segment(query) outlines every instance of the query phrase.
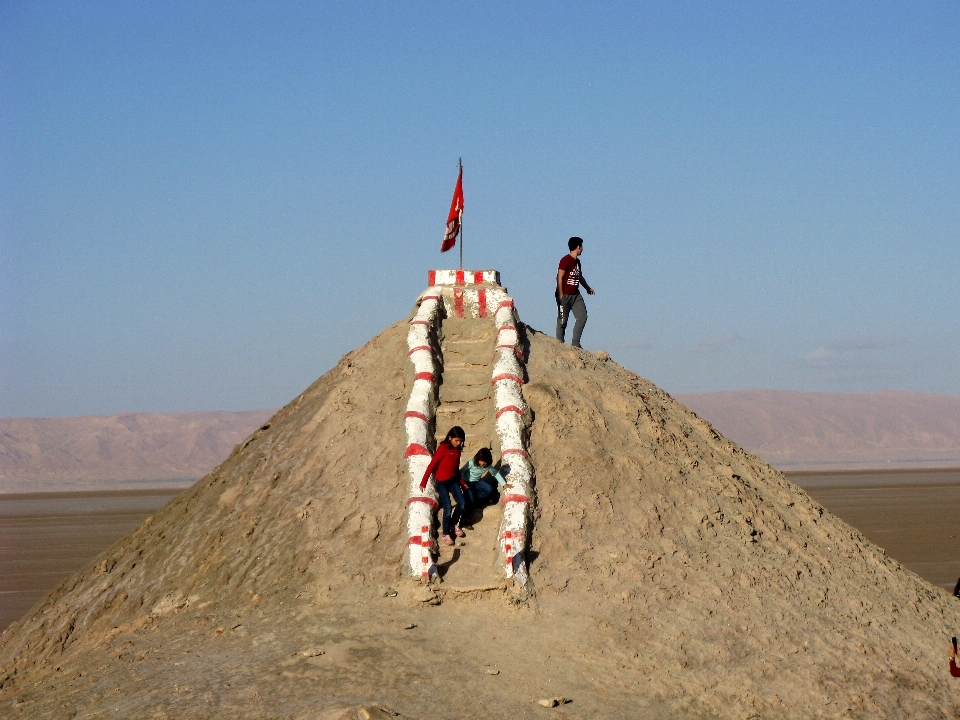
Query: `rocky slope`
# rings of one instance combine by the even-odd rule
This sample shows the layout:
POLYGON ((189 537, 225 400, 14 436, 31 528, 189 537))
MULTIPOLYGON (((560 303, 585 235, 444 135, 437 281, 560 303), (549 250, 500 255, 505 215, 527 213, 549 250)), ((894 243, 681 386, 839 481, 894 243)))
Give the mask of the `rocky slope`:
POLYGON ((404 342, 407 324, 399 322, 344 359, 243 443, 223 464, 47 598, 0 637, 0 715, 28 718, 225 718, 542 717, 537 699, 560 696, 572 700, 551 711, 568 718, 958 717, 960 705, 945 664, 947 639, 960 627, 960 603, 907 571, 755 456, 745 452, 654 385, 612 362, 530 332, 526 398, 532 409, 531 452, 538 473, 530 572, 533 593, 496 589, 464 595, 401 578, 404 545, 403 408, 412 380, 404 342))

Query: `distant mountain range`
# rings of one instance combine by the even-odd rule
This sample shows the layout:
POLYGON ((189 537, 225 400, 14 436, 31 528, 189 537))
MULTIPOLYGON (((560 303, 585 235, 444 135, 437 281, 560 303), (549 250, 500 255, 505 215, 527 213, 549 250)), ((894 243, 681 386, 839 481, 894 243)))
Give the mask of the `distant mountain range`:
POLYGON ((960 396, 896 391, 861 393, 832 393, 773 390, 747 390, 741 391, 686 394, 677 394, 675 398, 689 407, 729 438, 783 471, 891 469, 960 467, 960 396))
MULTIPOLYGON (((865 393, 828 393, 767 390, 682 394, 674 396, 728 437, 783 471, 850 470, 960 467, 960 396, 892 391, 865 393)), ((206 412, 159 414, 137 413, 108 416, 0 419, 0 489, 1 493, 91 489, 181 486, 202 477, 230 454, 231 449, 275 414, 273 409, 242 412, 206 412)))
POLYGON ((89 416, 58 418, 22 418, 0 419, 0 493, 116 488, 120 489, 185 485, 203 476, 229 455, 233 448, 274 414, 274 409, 242 412, 203 412, 160 414, 136 413, 107 416, 89 416))

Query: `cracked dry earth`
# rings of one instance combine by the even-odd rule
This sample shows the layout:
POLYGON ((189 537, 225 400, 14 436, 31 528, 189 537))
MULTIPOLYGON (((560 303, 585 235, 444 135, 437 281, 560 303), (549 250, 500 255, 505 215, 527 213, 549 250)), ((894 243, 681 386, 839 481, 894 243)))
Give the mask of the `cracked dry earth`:
POLYGON ((401 577, 405 503, 403 412, 412 379, 401 321, 349 355, 236 449, 225 462, 48 596, 0 637, 0 717, 21 718, 542 718, 952 718, 960 716, 960 689, 945 670, 946 640, 960 628, 960 604, 892 560, 756 457, 746 453, 658 388, 608 359, 566 346, 527 328, 529 382, 523 392, 534 413, 529 444, 537 474, 530 570, 533 592, 523 600, 509 589, 460 593, 401 577), (536 701, 560 695, 571 702, 547 710, 536 701))

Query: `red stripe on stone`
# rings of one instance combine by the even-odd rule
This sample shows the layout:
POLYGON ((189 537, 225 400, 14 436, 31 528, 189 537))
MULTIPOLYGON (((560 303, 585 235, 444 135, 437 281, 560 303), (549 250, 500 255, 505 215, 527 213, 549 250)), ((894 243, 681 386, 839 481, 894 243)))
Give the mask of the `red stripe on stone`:
POLYGON ((500 327, 499 327, 497 331, 497 335, 498 334, 506 330, 514 330, 515 332, 516 328, 515 325, 504 325, 500 327))
POLYGON ((421 325, 428 326, 431 324, 427 321, 423 320, 414 320, 409 323, 411 325, 421 325))
POLYGON ((404 457, 408 458, 415 455, 421 455, 430 456, 431 454, 424 446, 417 443, 411 443, 407 448, 405 452, 404 457))
POLYGON ((426 415, 417 411, 407 411, 404 415, 404 419, 418 419, 428 423, 429 419, 426 415))
POLYGON ((463 270, 456 271, 455 284, 462 287, 465 283, 465 274, 463 270))
POLYGON ((432 287, 436 284, 436 270, 430 270, 428 273, 428 285, 432 287))
POLYGON ((492 378, 492 384, 496 384, 498 381, 505 380, 510 380, 515 382, 519 384, 523 384, 524 382, 522 378, 514 374, 510 373, 500 374, 492 378))
POLYGON ((455 303, 455 312, 458 317, 464 317, 464 294, 462 290, 455 290, 454 295, 455 303))
POLYGON ((435 300, 439 302, 440 298, 440 296, 436 295, 428 295, 421 298, 421 302, 424 302, 428 300, 435 300))
POLYGON ((509 531, 509 530, 500 534, 499 538, 500 540, 511 539, 517 539, 521 540, 525 538, 525 533, 521 531, 509 531))
POLYGON ((519 407, 512 405, 508 405, 498 410, 496 414, 496 418, 498 418, 505 413, 509 412, 513 412, 523 416, 523 411, 519 407))
POLYGON ((435 375, 432 373, 426 372, 416 373, 415 380, 425 380, 434 383, 436 380, 435 375))
POLYGON ((418 351, 424 350, 432 353, 433 351, 431 347, 427 346, 417 346, 408 351, 408 356, 409 356, 418 351))
POLYGON ((437 502, 431 498, 422 496, 415 497, 408 498, 407 504, 409 505, 417 502, 421 502, 429 504, 433 509, 437 509, 439 506, 437 502))
POLYGON ((482 270, 474 273, 474 284, 482 284, 484 281, 483 274, 482 270))
POLYGON ((482 289, 478 291, 479 314, 481 318, 487 318, 487 313, 486 290, 482 289))
POLYGON ((515 306, 513 300, 505 300, 500 302, 497 308, 498 311, 504 307, 514 308, 515 306))
POLYGON ((523 495, 517 494, 508 494, 504 496, 502 501, 504 504, 512 502, 519 503, 529 503, 529 498, 523 495))
POLYGON ((512 449, 501 450, 501 456, 509 454, 519 454, 525 458, 529 459, 529 454, 525 450, 517 448, 512 449))

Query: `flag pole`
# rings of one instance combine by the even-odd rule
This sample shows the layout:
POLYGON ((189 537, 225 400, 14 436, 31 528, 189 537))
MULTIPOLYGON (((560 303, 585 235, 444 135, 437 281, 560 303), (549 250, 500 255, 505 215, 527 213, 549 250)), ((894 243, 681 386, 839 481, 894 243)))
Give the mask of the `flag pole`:
MULTIPOLYGON (((463 240, 462 217, 462 207, 459 213, 460 239, 460 270, 463 270, 463 240)), ((459 173, 462 177, 462 157, 458 159, 458 163, 459 173)))

